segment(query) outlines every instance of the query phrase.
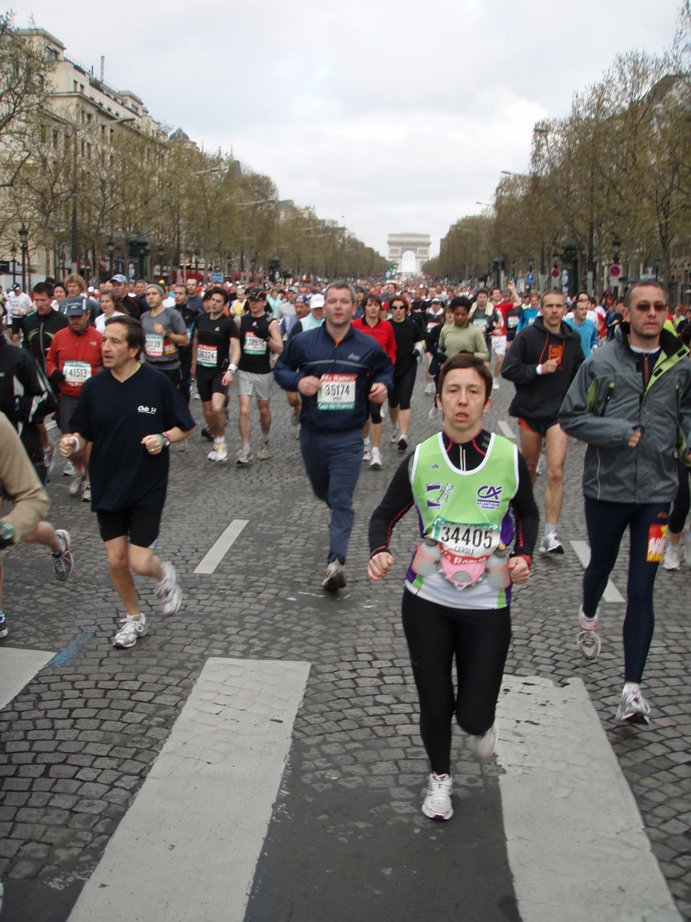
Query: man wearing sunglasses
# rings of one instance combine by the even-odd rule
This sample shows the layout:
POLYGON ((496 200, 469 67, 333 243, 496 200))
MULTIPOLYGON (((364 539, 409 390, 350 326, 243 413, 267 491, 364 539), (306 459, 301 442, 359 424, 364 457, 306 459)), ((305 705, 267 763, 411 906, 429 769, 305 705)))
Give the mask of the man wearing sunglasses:
POLYGON ((558 422, 567 433, 588 443, 585 459, 583 485, 587 529, 592 555, 583 579, 583 601, 579 616, 581 630, 576 640, 585 659, 596 659, 601 645, 597 632, 599 603, 618 555, 620 541, 627 526, 631 534, 627 606, 624 624, 625 683, 616 718, 625 723, 649 723, 650 706, 641 693, 640 684, 654 629, 653 593, 656 571, 663 558, 670 504, 677 492, 677 448, 686 464, 691 464, 691 365, 688 348, 664 327, 668 311, 665 291, 657 282, 635 282, 626 295, 621 322, 614 340, 592 354, 581 367, 562 404, 558 422))

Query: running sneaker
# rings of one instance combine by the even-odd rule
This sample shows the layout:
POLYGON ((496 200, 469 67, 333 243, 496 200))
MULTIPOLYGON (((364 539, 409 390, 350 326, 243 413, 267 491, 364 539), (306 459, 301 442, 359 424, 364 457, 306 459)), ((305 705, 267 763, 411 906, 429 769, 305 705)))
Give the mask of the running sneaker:
POLYGON ((82 486, 81 497, 82 502, 91 502, 92 497, 91 484, 90 482, 85 481, 82 486))
POLYGON ((267 442, 262 442, 259 448, 258 453, 258 460, 266 460, 270 458, 270 451, 269 446, 267 442))
POLYGON ((246 466, 253 460, 253 456, 248 448, 243 448, 237 453, 236 466, 246 466))
POLYGON ((53 470, 54 464, 53 457, 54 459, 54 450, 53 446, 50 446, 44 450, 43 454, 44 458, 44 464, 46 468, 46 474, 50 474, 53 470))
POLYGON ((82 491, 84 477, 83 473, 77 473, 73 479, 68 489, 69 495, 75 497, 79 496, 82 491))
POLYGON ((290 422, 291 426, 296 427, 299 425, 301 408, 298 406, 293 408, 290 418, 290 422))
POLYGON ((582 631, 577 634, 577 645, 583 657, 588 660, 593 660, 597 658, 601 650, 601 642, 598 634, 596 630, 599 620, 599 615, 598 611, 593 618, 588 618, 581 607, 579 611, 579 621, 582 631))
POLYGON ((453 809, 451 800, 452 788, 452 777, 448 774, 439 775, 433 773, 429 775, 428 789, 422 807, 423 814, 430 819, 437 821, 447 821, 453 817, 453 809))
POLYGON ((400 434, 397 441, 398 445, 398 451, 405 451, 408 446, 408 434, 400 434))
POLYGON ((129 615, 119 623, 123 625, 113 638, 112 643, 117 648, 130 648, 135 645, 138 638, 146 636, 148 632, 146 625, 146 619, 143 613, 138 615, 129 615))
POLYGON ((201 437, 209 441, 214 441, 214 437, 211 431, 208 427, 203 427, 201 431, 201 437))
POLYGON ((156 594, 161 604, 161 612, 165 615, 173 615, 179 610, 182 600, 182 593, 176 581, 176 573, 174 567, 167 562, 162 565, 165 574, 164 578, 157 586, 156 594))
POLYGON ((398 424, 393 427, 390 437, 390 442, 393 444, 397 442, 399 438, 399 426, 398 424))
POLYGON ((67 460, 64 465, 63 472, 63 476, 73 477, 77 473, 76 469, 74 465, 71 461, 67 460))
POLYGON ((57 529, 56 534, 61 544, 61 551, 52 553, 54 560, 54 568, 56 579, 61 582, 67 580, 73 569, 73 560, 70 549, 71 545, 70 533, 65 530, 57 529))
POLYGON ((433 420, 435 419, 438 411, 438 409, 435 402, 435 404, 433 404, 428 413, 428 419, 433 420))
POLYGON ((372 448, 370 466, 373 469, 378 470, 382 469, 383 465, 380 449, 376 447, 372 448))
POLYGON ((639 688, 635 687, 630 687, 627 691, 627 686, 625 686, 616 714, 616 720, 629 724, 649 724, 650 705, 643 696, 639 688))
POLYGON ((337 559, 330 563, 327 567, 325 577, 322 583, 322 588, 329 591, 336 591, 346 586, 346 579, 341 562, 337 559))
POLYGON ((543 537, 540 548, 540 554, 563 555, 564 551, 557 532, 551 532, 543 537))
POLYGON ((542 456, 540 456, 536 467, 536 476, 540 476, 542 473, 542 456))
POLYGON ((684 549, 681 544, 674 546, 670 544, 666 547, 662 564, 664 569, 669 570, 679 570, 681 566, 684 549))
POLYGON ((3 639, 7 637, 9 632, 8 631, 6 617, 4 612, 0 611, 0 639, 3 639))
POLYGON ((216 462, 225 462, 228 458, 228 454, 226 446, 224 442, 219 442, 214 444, 214 449, 207 455, 209 461, 216 462))
POLYGON ((480 761, 484 761, 490 758, 494 752, 498 737, 498 732, 494 724, 485 734, 472 737, 472 746, 474 757, 480 761))
POLYGON ((493 382, 493 390, 499 390, 500 388, 500 384, 499 380, 495 378, 493 382))
POLYGON ((363 452, 363 462, 369 462, 372 458, 372 454, 371 447, 365 444, 363 452))
POLYGON ((435 384, 431 382, 426 385, 425 390, 425 394, 429 395, 434 394, 435 390, 435 384))

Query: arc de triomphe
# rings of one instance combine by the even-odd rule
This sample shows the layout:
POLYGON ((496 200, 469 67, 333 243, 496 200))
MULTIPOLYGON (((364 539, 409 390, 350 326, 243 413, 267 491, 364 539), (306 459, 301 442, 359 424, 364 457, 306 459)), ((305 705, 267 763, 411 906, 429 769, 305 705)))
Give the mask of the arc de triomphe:
POLYGON ((422 274, 422 266, 430 257, 431 236, 426 234, 403 233, 399 234, 389 234, 388 239, 388 260, 395 264, 398 272, 402 271, 402 259, 404 252, 413 251, 415 255, 415 275, 422 274))

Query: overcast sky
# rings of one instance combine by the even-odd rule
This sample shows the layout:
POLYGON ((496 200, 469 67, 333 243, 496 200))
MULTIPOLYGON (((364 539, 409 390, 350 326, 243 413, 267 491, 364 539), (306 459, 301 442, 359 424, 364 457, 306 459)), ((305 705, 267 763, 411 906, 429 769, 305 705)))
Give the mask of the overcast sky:
POLYGON ((573 94, 599 78, 618 53, 637 48, 659 53, 672 44, 679 5, 673 0, 581 0, 577 3, 547 0, 346 0, 327 5, 320 0, 256 0, 242 4, 226 0, 121 0, 109 5, 72 0, 16 0, 16 25, 28 26, 29 17, 67 45, 67 56, 100 74, 100 55, 105 55, 105 80, 117 89, 130 89, 142 98, 154 118, 173 128, 181 127, 204 148, 222 148, 277 182, 280 197, 314 207, 320 217, 337 220, 386 256, 388 233, 431 233, 433 253, 438 251, 439 239, 457 218, 482 210, 475 202, 490 202, 502 170, 523 171, 528 167, 532 129, 536 119, 567 114, 573 94))

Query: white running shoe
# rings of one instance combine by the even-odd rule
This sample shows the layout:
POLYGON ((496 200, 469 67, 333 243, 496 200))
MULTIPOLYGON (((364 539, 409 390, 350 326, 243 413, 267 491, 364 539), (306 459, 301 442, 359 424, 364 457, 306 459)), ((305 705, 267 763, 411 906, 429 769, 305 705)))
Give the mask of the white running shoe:
POLYGON ((564 555, 564 550, 558 534, 557 532, 551 532, 543 537, 540 547, 540 554, 560 555, 564 555))
POLYGON ((490 758, 494 752, 498 737, 498 733, 495 724, 482 735, 472 737, 472 746, 474 757, 479 761, 484 761, 490 758))
POLYGON ((676 570, 680 569, 682 561, 682 557, 684 553, 684 549, 681 544, 674 546, 670 544, 665 549, 662 567, 667 570, 676 570))
POLYGON ((328 591, 336 591, 346 586, 346 578, 343 570, 343 566, 337 558, 327 566, 325 577, 322 583, 322 588, 328 591))
POLYGON ((70 477, 74 476, 77 472, 75 466, 70 460, 66 460, 64 466, 63 471, 63 475, 70 477))
POLYGON ((435 404, 433 404, 428 413, 428 419, 433 420, 437 417, 438 409, 435 402, 435 404))
POLYGON ((650 705, 641 693, 640 688, 633 686, 627 691, 627 687, 625 685, 621 700, 616 713, 616 720, 629 724, 649 724, 650 705))
POLYGON ((84 481, 82 486, 81 497, 82 502, 91 502, 92 497, 91 488, 91 482, 84 481))
POLYGON ((138 638, 146 636, 148 629, 146 626, 146 619, 144 614, 141 614, 133 616, 129 615, 119 623, 123 625, 113 638, 112 642, 115 647, 120 648, 130 648, 135 645, 138 638))
POLYGON ((225 442, 217 442, 214 444, 214 448, 208 455, 208 460, 219 463, 227 461, 228 457, 228 454, 225 442))
POLYGON ((500 388, 500 384, 499 380, 495 378, 493 382, 493 390, 499 390, 500 388))
POLYGON ((377 470, 382 469, 383 465, 380 449, 375 447, 372 450, 371 455, 370 468, 377 470))
POLYGON ((398 424, 393 427, 390 437, 390 442, 393 444, 397 442, 399 438, 399 426, 398 424))
POLYGON ((363 454, 363 462, 367 462, 371 461, 372 457, 372 451, 369 445, 364 445, 363 454))
POLYGON ((428 819, 446 821, 453 817, 453 809, 451 800, 452 788, 452 777, 447 774, 438 775, 434 773, 429 775, 428 789, 421 808, 423 813, 428 819))
POLYGON ((82 489, 84 478, 84 473, 77 473, 68 488, 68 492, 70 496, 77 497, 82 493, 82 489))
POLYGON ((270 451, 268 442, 262 442, 259 448, 258 453, 258 460, 266 460, 270 458, 270 451))
POLYGON ((73 569, 73 559, 70 550, 71 543, 70 534, 66 530, 58 529, 56 535, 60 541, 61 545, 61 551, 52 554, 54 561, 54 570, 57 581, 64 581, 68 579, 73 569))
POLYGON ((426 385, 425 390, 425 394, 429 395, 434 394, 435 390, 435 386, 433 382, 431 382, 426 385))
POLYGON ((176 581, 176 573, 174 567, 168 563, 162 564, 165 575, 163 580, 157 584, 156 594, 161 604, 161 612, 165 615, 173 615, 179 610, 182 600, 182 593, 176 581))
POLYGON ((577 645, 583 657, 588 660, 593 660, 597 658, 601 650, 601 644, 599 636, 596 630, 599 620, 599 612, 597 612, 593 618, 588 618, 581 607, 579 611, 579 621, 582 631, 577 634, 577 645))

